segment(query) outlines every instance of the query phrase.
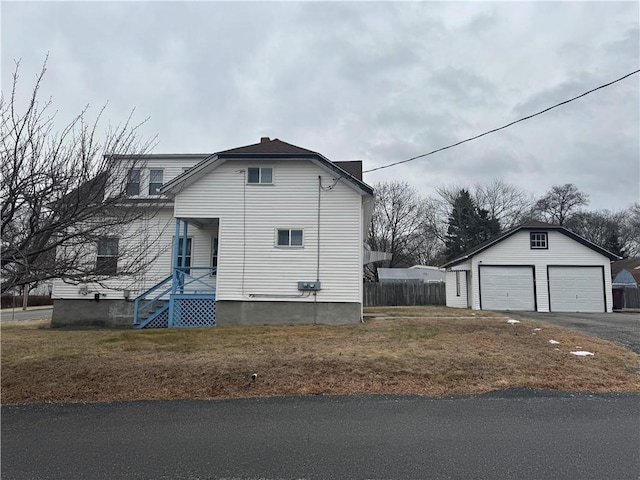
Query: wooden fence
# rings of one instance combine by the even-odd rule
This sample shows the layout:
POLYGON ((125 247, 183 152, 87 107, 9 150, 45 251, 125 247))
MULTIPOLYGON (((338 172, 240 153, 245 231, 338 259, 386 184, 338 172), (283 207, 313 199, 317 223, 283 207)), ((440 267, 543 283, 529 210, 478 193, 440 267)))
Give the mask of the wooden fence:
POLYGON ((625 304, 624 302, 625 308, 640 308, 640 288, 625 288, 624 290, 625 304))
POLYGON ((440 283, 364 283, 364 306, 401 306, 424 305, 446 305, 445 282, 440 283))

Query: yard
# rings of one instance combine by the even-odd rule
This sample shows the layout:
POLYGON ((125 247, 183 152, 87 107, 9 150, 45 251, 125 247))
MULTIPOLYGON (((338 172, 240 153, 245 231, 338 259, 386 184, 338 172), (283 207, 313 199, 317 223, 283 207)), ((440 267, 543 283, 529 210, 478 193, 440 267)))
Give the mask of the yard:
POLYGON ((526 320, 508 323, 508 316, 437 307, 380 307, 367 309, 368 318, 364 324, 337 326, 220 326, 208 329, 116 330, 72 330, 50 329, 46 321, 4 322, 1 328, 2 403, 111 401, 116 400, 375 393, 407 393, 439 396, 478 393, 513 387, 522 387, 590 392, 640 392, 640 356, 609 342, 543 323, 526 320), (594 355, 578 356, 570 352, 585 351, 594 355))

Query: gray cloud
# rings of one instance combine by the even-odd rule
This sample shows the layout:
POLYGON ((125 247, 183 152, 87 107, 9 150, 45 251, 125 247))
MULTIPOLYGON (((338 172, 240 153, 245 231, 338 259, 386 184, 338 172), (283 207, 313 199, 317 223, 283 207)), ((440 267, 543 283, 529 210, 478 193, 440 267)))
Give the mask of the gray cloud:
MULTIPOLYGON (((10 83, 13 59, 22 58, 21 76, 26 89, 48 51, 51 59, 42 94, 52 97, 62 122, 75 114, 88 102, 96 110, 108 100, 106 119, 118 123, 136 106, 137 118, 151 117, 143 131, 159 138, 158 152, 209 152, 252 143, 265 134, 318 151, 335 160, 363 159, 367 169, 412 157, 480 133, 561 101, 637 68, 639 55, 638 3, 531 2, 503 3, 370 2, 282 3, 216 2, 2 3, 2 93, 10 83)), ((469 184, 501 178, 539 195, 557 183, 573 182, 592 196, 592 207, 615 209, 640 200, 639 103, 637 76, 537 118, 470 143, 397 167, 366 175, 368 183, 390 179, 407 180, 428 195, 438 184, 469 184)))

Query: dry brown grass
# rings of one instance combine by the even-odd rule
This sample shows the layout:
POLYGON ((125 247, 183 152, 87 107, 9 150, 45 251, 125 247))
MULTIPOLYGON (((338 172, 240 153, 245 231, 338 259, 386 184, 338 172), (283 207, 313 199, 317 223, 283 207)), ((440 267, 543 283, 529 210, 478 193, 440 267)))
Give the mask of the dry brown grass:
POLYGON ((511 326, 502 315, 470 318, 470 312, 439 308, 385 309, 384 315, 401 315, 395 319, 375 319, 359 325, 329 326, 221 326, 209 329, 167 330, 49 330, 43 322, 2 323, 2 403, 100 401, 144 399, 238 397, 313 394, 396 393, 435 395, 478 393, 512 387, 523 387, 595 392, 640 392, 640 356, 612 343, 549 325, 526 320, 511 326), (569 352, 578 348, 596 353, 593 357, 576 357, 569 352), (249 381, 252 373, 259 374, 256 382, 249 381), (559 345, 549 344, 550 339, 560 341, 559 345))

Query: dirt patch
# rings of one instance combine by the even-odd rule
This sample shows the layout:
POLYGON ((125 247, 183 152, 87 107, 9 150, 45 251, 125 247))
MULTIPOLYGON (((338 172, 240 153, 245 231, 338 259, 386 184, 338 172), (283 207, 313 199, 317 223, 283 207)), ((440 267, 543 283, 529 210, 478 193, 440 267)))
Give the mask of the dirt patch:
POLYGON ((223 326, 207 329, 135 330, 49 330, 44 322, 24 322, 2 326, 2 403, 99 401, 172 398, 212 398, 317 394, 406 393, 436 395, 479 393, 513 387, 541 388, 590 392, 640 392, 640 356, 609 342, 545 324, 525 320, 510 324, 507 317, 496 314, 482 318, 472 317, 468 311, 441 308, 413 307, 406 309, 394 307, 381 312, 386 317, 355 325, 331 326, 223 326), (590 351, 594 356, 578 357, 569 353, 576 350, 590 351))

